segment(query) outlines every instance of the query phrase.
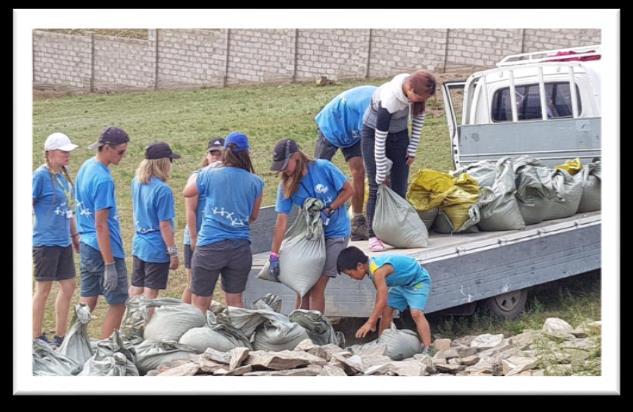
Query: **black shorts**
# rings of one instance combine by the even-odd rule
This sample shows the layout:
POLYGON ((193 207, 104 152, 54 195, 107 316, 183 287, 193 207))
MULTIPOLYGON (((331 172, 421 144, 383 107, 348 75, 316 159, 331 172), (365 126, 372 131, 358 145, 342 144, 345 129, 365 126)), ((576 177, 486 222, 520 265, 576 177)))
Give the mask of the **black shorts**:
POLYGON ((245 289, 246 284, 252 264, 252 254, 249 241, 244 239, 238 240, 227 240, 203 246, 196 246, 192 260, 192 276, 191 289, 192 293, 199 296, 208 297, 213 295, 214 288, 220 274, 221 278, 222 289, 228 293, 242 293, 245 289))
POLYGON ((187 269, 191 269, 191 265, 192 257, 193 253, 191 249, 191 245, 185 244, 183 244, 184 256, 184 260, 185 268, 187 269))
POLYGON ((74 278, 76 274, 76 271, 74 263, 72 246, 63 247, 55 246, 42 246, 38 247, 33 247, 34 276, 36 281, 59 281, 74 278))
POLYGON ((361 144, 360 138, 356 144, 349 147, 340 148, 330 143, 324 136, 318 127, 318 135, 315 150, 315 158, 320 159, 331 160, 339 148, 343 154, 345 161, 347 162, 354 157, 362 157, 361 144))
POLYGON ((164 290, 167 286, 170 262, 160 263, 146 262, 140 259, 136 256, 133 256, 133 265, 132 286, 159 290, 164 290))

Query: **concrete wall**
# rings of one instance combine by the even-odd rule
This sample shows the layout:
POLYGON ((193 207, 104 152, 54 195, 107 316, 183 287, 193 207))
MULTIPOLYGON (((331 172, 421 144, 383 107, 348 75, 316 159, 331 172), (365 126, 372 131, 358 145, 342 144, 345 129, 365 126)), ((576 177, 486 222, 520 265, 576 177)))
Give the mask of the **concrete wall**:
POLYGON ((508 54, 595 44, 600 44, 600 30, 572 29, 162 29, 148 31, 148 40, 130 39, 97 35, 70 35, 37 30, 33 32, 33 84, 35 88, 57 88, 87 91, 135 89, 158 89, 203 87, 255 83, 310 81, 323 75, 335 79, 384 78, 421 68, 442 71, 460 66, 492 66, 508 54))

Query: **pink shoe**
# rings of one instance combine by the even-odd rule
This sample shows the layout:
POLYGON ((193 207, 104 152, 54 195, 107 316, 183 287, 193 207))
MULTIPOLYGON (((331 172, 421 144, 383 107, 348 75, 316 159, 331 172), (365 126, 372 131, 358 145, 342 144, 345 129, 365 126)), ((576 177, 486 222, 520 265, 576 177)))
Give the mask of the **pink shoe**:
POLYGON ((368 246, 370 251, 375 252, 381 252, 385 250, 385 247, 381 240, 376 237, 370 237, 368 241, 368 246))

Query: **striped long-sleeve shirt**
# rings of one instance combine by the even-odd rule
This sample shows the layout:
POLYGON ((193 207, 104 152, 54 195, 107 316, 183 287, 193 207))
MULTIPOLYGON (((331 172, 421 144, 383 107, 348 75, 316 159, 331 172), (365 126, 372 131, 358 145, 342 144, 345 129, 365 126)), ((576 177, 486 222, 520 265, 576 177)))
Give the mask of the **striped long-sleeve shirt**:
MULTIPOLYGON (((393 133, 405 130, 408 126, 408 120, 410 112, 410 104, 402 89, 404 82, 409 75, 404 73, 394 77, 391 81, 380 86, 372 97, 372 103, 365 117, 365 124, 375 129, 375 139, 374 154, 376 165, 376 182, 383 182, 388 172, 388 162, 385 154, 386 138, 388 133, 393 133)), ((412 131, 406 153, 415 158, 420 140, 421 130, 424 124, 424 112, 412 118, 412 131)))

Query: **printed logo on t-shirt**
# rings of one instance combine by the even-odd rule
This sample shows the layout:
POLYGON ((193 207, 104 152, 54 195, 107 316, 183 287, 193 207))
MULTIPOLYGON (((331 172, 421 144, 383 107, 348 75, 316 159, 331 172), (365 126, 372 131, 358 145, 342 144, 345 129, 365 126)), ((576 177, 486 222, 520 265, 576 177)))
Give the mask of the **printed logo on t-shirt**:
POLYGON ((234 217, 235 212, 233 212, 225 211, 224 208, 219 208, 215 207, 211 209, 214 215, 219 215, 231 222, 231 226, 236 227, 242 227, 247 225, 246 221, 238 217, 234 217))
POLYGON ((316 193, 327 193, 328 191, 328 187, 322 184, 316 184, 314 188, 316 193))

